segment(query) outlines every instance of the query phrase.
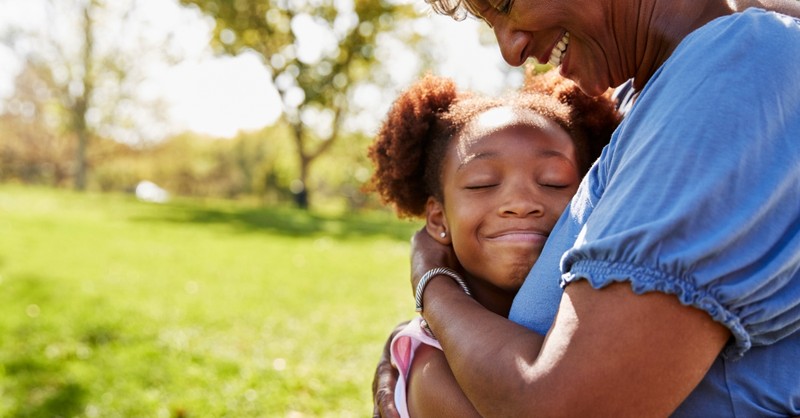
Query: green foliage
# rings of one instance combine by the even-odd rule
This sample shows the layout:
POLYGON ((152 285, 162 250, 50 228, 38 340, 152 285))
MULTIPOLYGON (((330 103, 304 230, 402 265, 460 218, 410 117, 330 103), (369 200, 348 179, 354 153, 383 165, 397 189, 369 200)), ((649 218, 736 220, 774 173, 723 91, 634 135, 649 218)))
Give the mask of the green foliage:
MULTIPOLYGON (((217 139, 186 133, 155 143, 138 146, 132 146, 104 139, 96 139, 86 155, 90 170, 87 180, 89 190, 109 192, 132 192, 141 180, 153 181, 174 195, 185 196, 235 198, 256 198, 266 205, 292 201, 290 186, 298 170, 298 162, 294 155, 290 129, 284 122, 257 131, 243 132, 233 139, 217 139)), ((0 135, 0 182, 67 187, 70 183, 74 141, 68 136, 55 136, 41 130, 35 122, 7 115, 0 115, 0 129, 7 135, 0 135)), ((341 211, 361 208, 372 203, 360 190, 369 175, 372 165, 366 160, 366 145, 370 140, 362 135, 354 134, 346 136, 318 161, 318 169, 307 179, 307 187, 316 192, 313 201, 316 208, 337 208, 341 211)))
POLYGON ((153 127, 164 127, 164 101, 142 94, 141 86, 154 65, 174 59, 175 39, 170 33, 158 33, 137 19, 139 2, 132 0, 49 0, 36 2, 33 10, 42 11, 47 27, 12 19, 0 28, 0 37, 7 48, 23 66, 16 79, 13 93, 2 110, 6 115, 17 116, 36 129, 36 135, 28 136, 28 149, 43 155, 48 153, 37 149, 51 142, 69 141, 70 154, 62 156, 54 166, 50 180, 58 185, 68 178, 80 191, 86 187, 89 168, 89 155, 99 138, 103 137, 131 143, 152 139, 153 127), (69 165, 70 176, 63 175, 65 165, 69 165))
POLYGON ((17 417, 61 416, 318 417, 367 416, 371 410, 370 377, 387 332, 397 322, 412 315, 407 278, 408 238, 416 225, 393 220, 386 212, 352 217, 333 217, 281 208, 266 209, 223 201, 180 200, 166 205, 145 204, 121 195, 76 194, 64 191, 1 186, 0 197, 0 336, 0 416, 17 417))
POLYGON ((298 194, 297 204, 302 208, 308 205, 305 192, 309 191, 310 167, 317 158, 327 153, 333 144, 344 136, 344 121, 360 110, 354 104, 353 93, 357 87, 367 84, 385 85, 387 80, 381 78, 374 50, 379 34, 391 32, 398 21, 415 16, 411 5, 382 0, 378 1, 357 0, 350 4, 333 0, 309 1, 263 0, 181 0, 182 4, 196 6, 216 21, 212 45, 225 53, 234 54, 250 51, 261 55, 265 64, 270 70, 284 105, 283 119, 291 128, 291 135, 298 164, 296 177, 304 188, 304 193, 298 194), (303 56, 302 44, 304 40, 319 43, 322 48, 317 56, 303 56), (313 30, 321 31, 315 35, 307 33, 313 30))
POLYGON ((337 103, 352 85, 368 78, 375 62, 373 50, 378 35, 392 30, 396 21, 414 16, 411 6, 394 2, 355 0, 352 9, 343 8, 346 3, 329 0, 320 1, 252 0, 181 0, 182 4, 197 6, 216 21, 212 46, 229 54, 238 54, 245 51, 254 51, 263 56, 275 79, 283 77, 296 81, 290 85, 278 85, 285 100, 286 88, 296 86, 303 90, 304 98, 303 105, 315 105, 326 110, 342 107, 345 103, 337 103), (326 52, 315 61, 304 60, 298 53, 301 34, 291 27, 302 18, 308 18, 316 24, 328 30, 336 44, 335 48, 326 52))
POLYGON ((28 121, 5 114, 0 116, 0 149, 0 181, 15 181, 33 184, 44 184, 52 186, 64 186, 69 184, 71 169, 70 162, 74 153, 74 142, 70 136, 55 135, 45 130, 38 129, 38 121, 28 121))
POLYGON ((348 210, 356 210, 366 207, 374 208, 379 207, 377 198, 363 189, 373 170, 372 162, 367 158, 367 146, 374 139, 360 134, 353 134, 336 143, 327 154, 321 157, 316 164, 309 183, 316 195, 315 202, 331 202, 335 201, 342 205, 348 210))

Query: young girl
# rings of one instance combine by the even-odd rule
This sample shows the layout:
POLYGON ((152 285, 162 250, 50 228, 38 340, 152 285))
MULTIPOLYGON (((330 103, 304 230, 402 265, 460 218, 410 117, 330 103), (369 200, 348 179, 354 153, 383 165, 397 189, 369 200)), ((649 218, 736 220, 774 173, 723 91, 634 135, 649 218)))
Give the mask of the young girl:
MULTIPOLYGON (((539 255, 550 232, 576 190, 581 179, 609 139, 619 120, 610 97, 591 98, 582 94, 573 84, 553 74, 530 77, 523 91, 507 98, 495 99, 459 91, 450 79, 427 76, 401 94, 392 107, 369 153, 376 167, 371 184, 385 202, 393 205, 400 217, 425 217, 425 230, 438 242, 452 247, 463 270, 464 285, 478 302, 498 315, 507 316, 514 296, 539 255)), ((397 335, 391 345, 393 361, 400 372, 394 399, 401 416, 477 416, 467 398, 459 390, 442 390, 458 386, 439 384, 454 379, 438 343, 418 317, 397 335)))

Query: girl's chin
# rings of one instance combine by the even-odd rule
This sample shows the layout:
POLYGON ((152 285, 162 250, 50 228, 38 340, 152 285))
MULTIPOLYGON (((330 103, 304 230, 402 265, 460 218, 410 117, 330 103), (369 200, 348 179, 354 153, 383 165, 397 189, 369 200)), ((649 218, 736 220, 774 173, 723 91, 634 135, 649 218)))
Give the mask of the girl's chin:
POLYGON ((506 265, 503 269, 502 280, 495 284, 503 290, 516 293, 522 285, 529 273, 535 261, 526 260, 526 261, 506 265))

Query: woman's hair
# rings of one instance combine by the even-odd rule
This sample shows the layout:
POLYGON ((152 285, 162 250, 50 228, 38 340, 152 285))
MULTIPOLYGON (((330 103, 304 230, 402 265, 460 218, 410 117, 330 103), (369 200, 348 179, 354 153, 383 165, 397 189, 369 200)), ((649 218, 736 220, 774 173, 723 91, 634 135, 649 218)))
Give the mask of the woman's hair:
POLYGON ((427 200, 430 195, 443 202, 443 192, 441 184, 441 168, 450 140, 477 116, 490 109, 500 107, 529 110, 548 118, 562 127, 574 141, 581 176, 585 173, 608 142, 619 121, 613 102, 608 95, 594 98, 585 95, 570 81, 558 76, 553 71, 537 76, 529 68, 525 84, 519 93, 503 98, 492 98, 465 91, 459 91, 453 81, 447 78, 427 75, 402 93, 393 104, 368 154, 376 167, 368 188, 376 190, 384 203, 393 204, 399 217, 422 217, 425 213, 427 200))
POLYGON ((442 15, 449 16, 458 21, 464 20, 468 16, 480 16, 474 5, 468 0, 425 0, 431 7, 435 13, 442 15))

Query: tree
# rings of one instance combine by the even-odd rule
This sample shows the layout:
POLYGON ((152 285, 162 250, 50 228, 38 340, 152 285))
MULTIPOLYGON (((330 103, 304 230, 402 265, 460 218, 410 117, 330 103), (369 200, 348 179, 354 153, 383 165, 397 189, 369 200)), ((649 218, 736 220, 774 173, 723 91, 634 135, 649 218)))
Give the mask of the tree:
POLYGON ((27 66, 18 74, 14 88, 14 97, 5 103, 5 113, 0 116, 0 155, 0 181, 18 181, 28 184, 32 183, 56 186, 62 185, 70 179, 70 167, 68 163, 74 154, 74 147, 71 138, 58 134, 52 125, 52 121, 45 117, 45 109, 49 103, 48 91, 41 82, 38 75, 40 71, 27 66))
POLYGON ((367 85, 380 85, 386 82, 385 75, 378 70, 374 47, 379 35, 392 31, 397 21, 414 16, 411 6, 393 3, 385 0, 181 0, 183 4, 196 6, 216 20, 212 45, 224 53, 235 54, 251 51, 260 55, 272 75, 284 107, 283 119, 291 128, 291 134, 296 148, 299 174, 292 187, 297 205, 302 208, 308 208, 308 187, 309 173, 312 163, 331 148, 335 141, 343 136, 347 119, 359 110, 354 98, 356 91, 367 85))
MULTIPOLYGON (((109 2, 105 0, 42 0, 27 4, 38 6, 42 16, 41 23, 32 25, 23 22, 10 26, 2 36, 3 41, 17 56, 22 63, 28 82, 37 84, 41 94, 20 96, 19 92, 10 100, 28 102, 37 112, 47 112, 46 119, 55 121, 52 128, 56 134, 75 138, 73 169, 73 186, 80 191, 86 188, 89 164, 87 153, 91 143, 101 137, 127 142, 141 141, 164 125, 162 105, 158 99, 148 99, 141 96, 139 88, 147 77, 147 66, 153 62, 173 59, 169 32, 156 37, 137 12, 137 0, 129 0, 109 2)), ((5 10, 15 7, 12 0, 1 0, 0 5, 5 10)))

